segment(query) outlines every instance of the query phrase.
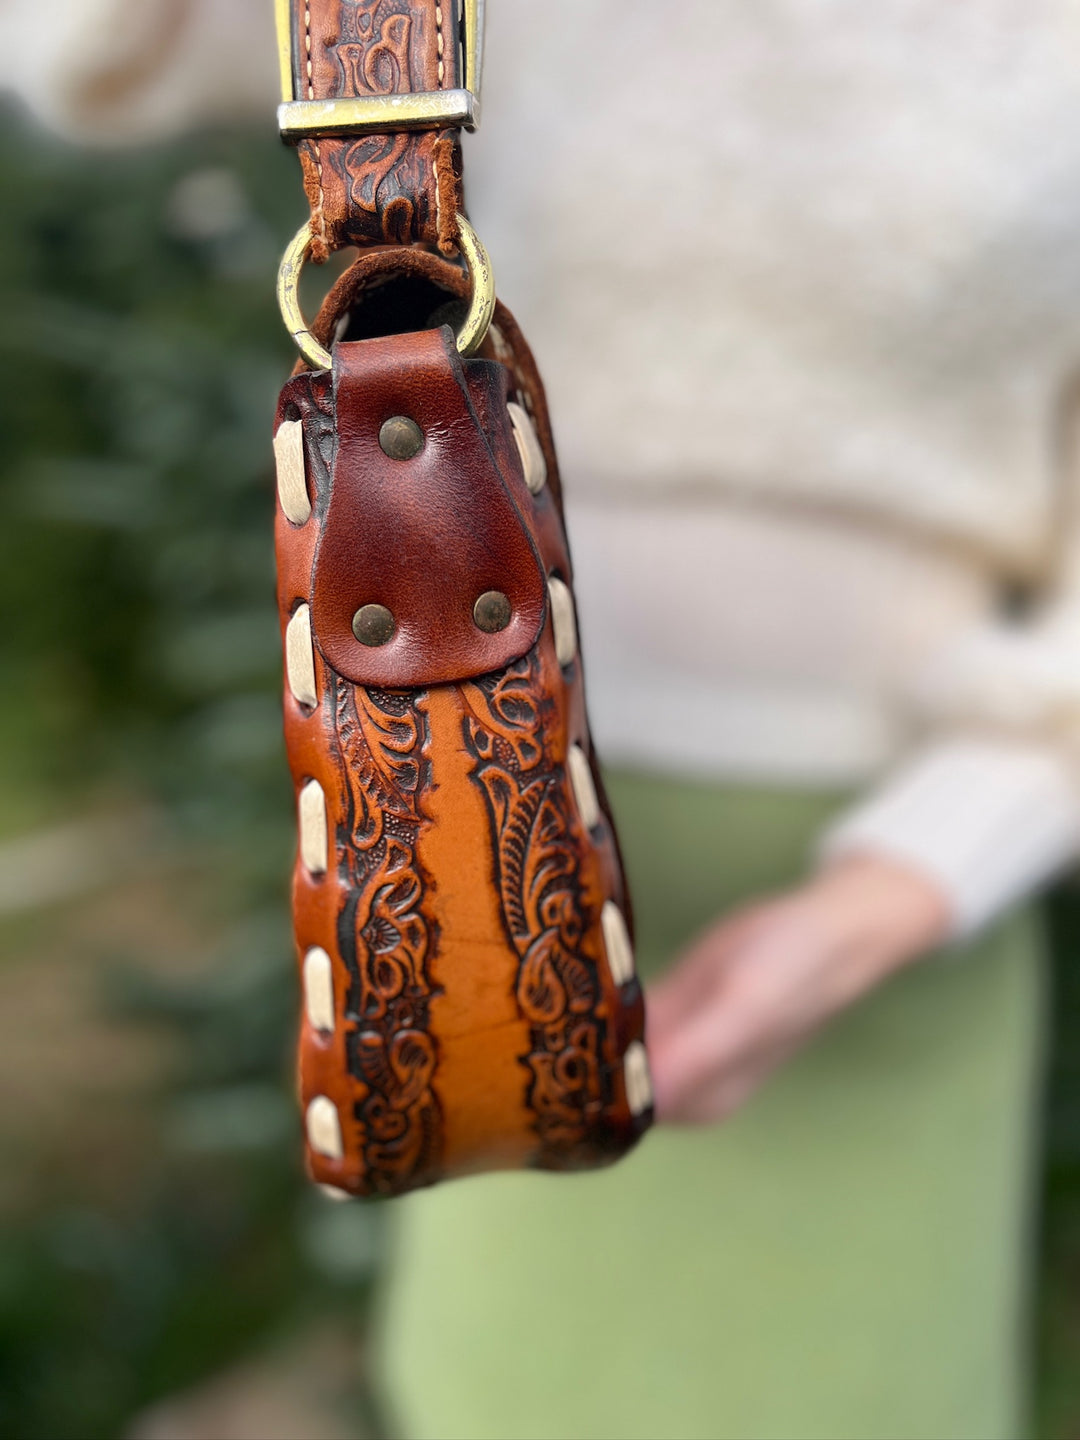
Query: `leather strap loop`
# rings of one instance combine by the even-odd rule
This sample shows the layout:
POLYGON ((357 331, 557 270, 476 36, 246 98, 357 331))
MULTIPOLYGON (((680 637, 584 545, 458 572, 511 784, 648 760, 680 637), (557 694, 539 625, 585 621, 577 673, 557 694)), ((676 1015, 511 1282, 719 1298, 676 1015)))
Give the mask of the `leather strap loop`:
MULTIPOLYGON (((318 264, 342 246, 426 244, 451 255, 457 240, 456 215, 462 204, 459 130, 426 131, 350 136, 329 135, 300 139, 298 150, 311 211, 312 259, 318 264)), ((291 0, 294 96, 298 99, 317 100, 365 97, 453 89, 461 83, 458 0, 291 0)))

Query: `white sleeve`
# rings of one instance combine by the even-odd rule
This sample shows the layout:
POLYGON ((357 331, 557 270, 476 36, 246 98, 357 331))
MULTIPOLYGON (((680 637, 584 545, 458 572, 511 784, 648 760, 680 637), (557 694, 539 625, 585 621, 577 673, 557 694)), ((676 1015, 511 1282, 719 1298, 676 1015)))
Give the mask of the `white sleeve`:
POLYGON ((29 0, 0 0, 0 88, 16 92, 37 118, 69 138, 112 143, 136 143, 167 136, 183 129, 258 114, 270 117, 278 96, 272 4, 265 0, 50 0, 46 14, 29 0))
POLYGON ((942 649, 913 681, 908 696, 912 713, 926 739, 926 747, 830 829, 820 847, 825 860, 858 850, 891 855, 937 882, 950 903, 956 937, 969 936, 1080 857, 1080 536, 1066 532, 1063 561, 1055 595, 1028 620, 984 622, 942 649))
POLYGON ((966 737, 941 741, 924 749, 830 827, 821 840, 821 859, 826 862, 858 852, 889 856, 937 883, 950 905, 953 939, 966 937, 992 921, 1017 901, 1045 884, 1080 854, 1080 779, 1069 757, 1045 743, 966 737))

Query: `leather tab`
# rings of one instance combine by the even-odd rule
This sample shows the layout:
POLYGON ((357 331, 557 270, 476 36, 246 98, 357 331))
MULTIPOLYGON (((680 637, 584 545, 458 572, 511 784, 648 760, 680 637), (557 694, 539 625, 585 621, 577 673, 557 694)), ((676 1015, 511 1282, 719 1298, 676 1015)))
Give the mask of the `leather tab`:
POLYGON ((545 618, 546 584, 539 555, 503 476, 491 442, 502 452, 502 473, 513 473, 508 422, 488 440, 469 392, 469 380, 482 385, 492 366, 484 361, 461 362, 449 326, 441 330, 335 344, 333 377, 338 443, 328 509, 315 559, 311 612, 314 641, 330 666, 355 684, 390 688, 421 687, 461 680, 505 667, 525 654, 536 641, 545 618), (391 459, 380 446, 380 427, 396 415, 416 421, 424 435, 423 447, 410 459, 391 459), (395 631, 385 644, 368 646, 353 635, 352 618, 365 605, 384 605, 393 615, 395 631), (506 628, 492 635, 478 629, 472 614, 479 595, 495 589, 510 600, 511 618, 506 628))

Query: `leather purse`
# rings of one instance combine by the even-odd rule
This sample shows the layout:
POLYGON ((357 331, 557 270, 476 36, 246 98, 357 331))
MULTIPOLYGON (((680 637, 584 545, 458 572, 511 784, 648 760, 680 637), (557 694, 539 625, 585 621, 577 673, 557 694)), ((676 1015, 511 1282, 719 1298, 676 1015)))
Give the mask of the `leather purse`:
POLYGON ((651 1123, 652 1104, 625 877, 588 730, 560 485, 543 389, 531 354, 509 312, 496 301, 486 253, 462 213, 459 130, 476 122, 482 13, 475 0, 278 0, 283 137, 298 147, 311 214, 282 260, 278 299, 303 357, 281 393, 276 420, 278 598, 285 656, 284 723, 300 827, 292 900, 303 998, 299 1043, 299 1088, 312 1178, 349 1196, 392 1195, 451 1176, 504 1167, 579 1169, 622 1156, 651 1123), (300 267, 350 245, 361 248, 308 328, 296 299, 300 267))

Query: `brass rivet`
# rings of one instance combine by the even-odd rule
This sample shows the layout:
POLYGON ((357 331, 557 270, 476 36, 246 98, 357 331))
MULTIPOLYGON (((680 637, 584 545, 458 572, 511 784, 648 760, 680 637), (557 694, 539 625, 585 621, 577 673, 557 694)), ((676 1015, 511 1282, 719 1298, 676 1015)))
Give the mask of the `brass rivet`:
POLYGON ((487 633, 496 633, 505 629, 510 622, 512 614, 510 602, 506 595, 495 590, 482 593, 475 603, 473 613, 474 622, 479 629, 487 633))
POLYGON ((393 416, 386 420, 380 428, 379 441, 381 448, 388 457, 397 460, 407 460, 415 456, 423 446, 424 436, 420 427, 413 419, 403 416, 393 416))
POLYGON ((390 609, 378 604, 367 604, 358 609, 352 620, 352 629, 355 636, 362 644, 373 647, 381 646, 390 640, 395 630, 395 621, 390 609))

